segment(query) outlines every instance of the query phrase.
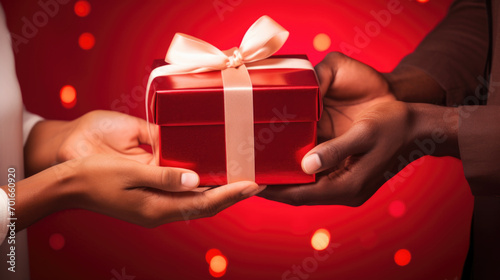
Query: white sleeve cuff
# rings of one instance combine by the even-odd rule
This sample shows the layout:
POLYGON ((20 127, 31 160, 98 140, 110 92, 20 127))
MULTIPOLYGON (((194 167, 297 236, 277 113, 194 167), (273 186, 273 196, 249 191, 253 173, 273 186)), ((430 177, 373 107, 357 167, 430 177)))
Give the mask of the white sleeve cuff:
POLYGON ((38 122, 44 119, 43 118, 37 115, 33 114, 29 112, 24 108, 23 109, 23 145, 25 145, 31 130, 37 122, 38 122))
POLYGON ((8 229, 7 224, 8 226, 8 197, 4 190, 0 188, 0 245, 2 244, 5 239, 7 235, 8 229))

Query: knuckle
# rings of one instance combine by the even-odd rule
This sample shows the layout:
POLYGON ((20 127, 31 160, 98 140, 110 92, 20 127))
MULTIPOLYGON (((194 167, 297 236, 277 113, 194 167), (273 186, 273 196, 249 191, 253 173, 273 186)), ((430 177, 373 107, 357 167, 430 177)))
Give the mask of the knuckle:
POLYGON ((348 57, 344 54, 340 52, 336 51, 328 53, 325 57, 325 59, 329 61, 338 61, 338 60, 347 58, 348 57))
POLYGON ((329 62, 330 61, 325 58, 325 59, 318 63, 315 67, 315 71, 318 72, 318 76, 319 75, 325 71, 329 71, 330 67, 329 62))
POLYGON ((333 161, 337 162, 337 161, 341 160, 341 152, 337 146, 335 145, 326 145, 325 150, 325 154, 329 159, 329 161, 333 161))
POLYGON ((376 116, 366 116, 366 117, 356 121, 353 125, 362 140, 367 140, 374 139, 377 135, 379 129, 379 125, 376 119, 376 116))
POLYGON ((374 127, 376 127, 377 123, 376 119, 379 117, 374 113, 373 112, 369 114, 366 114, 360 119, 354 122, 354 126, 355 124, 357 128, 363 131, 369 131, 373 130, 374 127))
POLYGON ((170 169, 166 168, 162 168, 160 174, 160 179, 159 181, 162 186, 169 184, 170 176, 170 169))
POLYGON ((162 168, 160 174, 161 177, 159 181, 160 182, 162 186, 173 186, 177 185, 175 173, 171 168, 162 168))
POLYGON ((323 73, 328 71, 332 71, 332 69, 336 67, 336 65, 344 61, 344 60, 348 58, 347 56, 342 53, 335 51, 333 52, 328 53, 322 61, 316 65, 315 70, 319 73, 323 73))

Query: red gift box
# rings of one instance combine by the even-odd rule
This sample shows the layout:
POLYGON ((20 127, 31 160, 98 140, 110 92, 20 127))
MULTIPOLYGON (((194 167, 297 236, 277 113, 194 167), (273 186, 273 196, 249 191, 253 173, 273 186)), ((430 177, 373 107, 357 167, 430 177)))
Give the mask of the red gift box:
MULTIPOLYGON (((309 69, 267 69, 265 70, 248 70, 252 84, 253 92, 254 123, 255 181, 259 184, 289 184, 310 183, 315 181, 315 176, 306 174, 302 171, 301 162, 303 156, 316 145, 316 127, 321 111, 319 89, 314 71, 309 69)), ((198 173, 200 177, 200 185, 219 185, 226 184, 226 159, 224 113, 224 92, 220 70, 201 73, 164 76, 157 77, 151 85, 154 93, 153 116, 155 123, 159 125, 159 164, 163 166, 178 167, 190 169, 198 173)), ((307 59, 306 55, 296 55, 292 56, 273 56, 270 58, 294 58, 307 59)), ((154 67, 165 65, 164 60, 156 60, 154 67)))

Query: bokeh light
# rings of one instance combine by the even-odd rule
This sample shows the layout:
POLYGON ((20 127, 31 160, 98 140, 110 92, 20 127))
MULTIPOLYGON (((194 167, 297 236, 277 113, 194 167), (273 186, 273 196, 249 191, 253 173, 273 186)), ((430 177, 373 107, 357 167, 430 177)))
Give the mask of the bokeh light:
POLYGON ((213 248, 209 250, 208 250, 205 256, 206 261, 209 265, 209 271, 212 276, 216 278, 222 277, 225 273, 227 268, 227 258, 217 249, 213 248))
POLYGON ((213 257, 217 256, 218 255, 222 255, 222 253, 217 249, 213 248, 209 250, 208 250, 205 256, 206 262, 210 264, 211 261, 213 257))
POLYGON ((326 50, 330 47, 331 43, 331 39, 330 38, 327 34, 321 33, 317 35, 316 35, 313 40, 313 44, 314 48, 318 51, 324 51, 326 50))
POLYGON ((59 250, 63 248, 65 244, 65 239, 62 235, 58 233, 53 233, 49 238, 49 243, 50 247, 54 250, 59 250))
POLYGON ((404 202, 397 200, 392 202, 391 202, 388 209, 390 215, 394 217, 400 217, 404 215, 406 211, 406 206, 404 202))
POLYGON ((60 96, 61 102, 64 107, 69 109, 70 108, 74 107, 76 104, 76 91, 74 87, 70 85, 66 85, 61 88, 60 92, 60 96))
POLYGON ((216 273, 220 273, 226 270, 227 266, 227 261, 225 257, 221 255, 217 255, 212 258, 210 262, 210 269, 214 271, 216 273))
POLYGON ((79 45, 82 49, 87 50, 89 50, 93 48, 95 44, 95 37, 90 33, 86 32, 86 33, 81 34, 79 38, 79 45))
POLYGON ((323 228, 316 230, 311 239, 311 244, 314 249, 319 251, 323 250, 327 248, 330 242, 330 235, 329 231, 323 228))
POLYGON ((417 0, 417 2, 422 3, 426 3, 430 1, 428 0, 417 0))
POLYGON ((86 1, 80 0, 82 1, 77 1, 74 6, 74 11, 77 16, 81 17, 85 17, 90 13, 91 9, 90 3, 87 1, 86 1))
POLYGON ((408 265, 411 259, 411 253, 406 249, 400 249, 395 253, 394 258, 394 260, 396 264, 400 266, 404 266, 408 265))
POLYGON ((212 249, 207 252, 206 257, 207 261, 209 264, 209 272, 213 277, 218 278, 223 276, 226 272, 228 262, 226 257, 220 253, 220 251, 216 249, 212 249), (215 255, 211 255, 215 253, 215 255))

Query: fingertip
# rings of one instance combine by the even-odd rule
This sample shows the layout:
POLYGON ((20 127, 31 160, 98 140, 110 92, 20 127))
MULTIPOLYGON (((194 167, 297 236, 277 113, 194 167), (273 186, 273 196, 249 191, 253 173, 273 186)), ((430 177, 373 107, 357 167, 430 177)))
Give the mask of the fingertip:
POLYGON ((258 187, 259 191, 255 194, 257 194, 263 191, 267 188, 267 185, 258 185, 258 187))
POLYGON ((139 172, 134 177, 135 183, 139 186, 145 186, 159 189, 170 192, 181 192, 190 191, 198 186, 200 182, 199 176, 193 171, 187 169, 158 166, 154 166, 138 163, 140 167, 135 169, 139 172))
POLYGON ((191 172, 183 172, 181 176, 181 185, 186 188, 188 189, 192 189, 198 187, 199 183, 200 183, 200 179, 198 175, 198 174, 191 172))
POLYGON ((322 166, 322 164, 318 154, 317 153, 313 153, 304 157, 301 163, 301 166, 303 170, 306 174, 313 174, 319 171, 322 166))

